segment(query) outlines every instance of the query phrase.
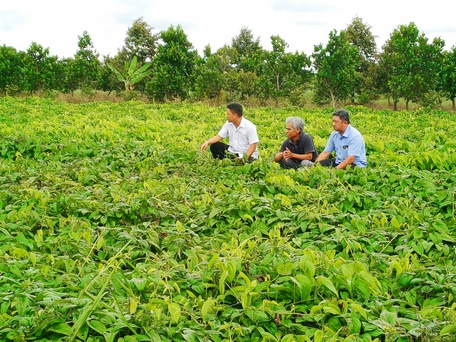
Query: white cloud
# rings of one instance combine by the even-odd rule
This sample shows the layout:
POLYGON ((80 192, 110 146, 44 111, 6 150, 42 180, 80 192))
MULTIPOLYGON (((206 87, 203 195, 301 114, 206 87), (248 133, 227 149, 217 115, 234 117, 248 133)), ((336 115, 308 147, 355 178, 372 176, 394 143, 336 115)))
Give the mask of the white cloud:
POLYGON ((290 51, 302 51, 308 54, 312 54, 314 45, 327 42, 330 31, 345 29, 356 15, 370 26, 380 48, 399 25, 407 25, 412 21, 430 40, 438 36, 445 40, 447 49, 456 44, 456 24, 452 17, 453 0, 436 0, 432 1, 416 0, 371 2, 363 0, 347 0, 343 2, 332 0, 311 1, 307 0, 209 0, 54 0, 16 0, 3 3, 0 12, 0 43, 25 51, 33 41, 50 50, 51 54, 61 57, 71 57, 77 50, 78 37, 86 30, 92 38, 96 50, 102 55, 115 55, 123 45, 127 30, 135 20, 141 17, 153 28, 153 33, 168 29, 172 25, 181 25, 189 40, 201 54, 206 45, 210 44, 213 51, 232 41, 244 27, 250 28, 255 38, 259 37, 263 47, 270 50, 270 37, 277 34, 288 43, 290 51))

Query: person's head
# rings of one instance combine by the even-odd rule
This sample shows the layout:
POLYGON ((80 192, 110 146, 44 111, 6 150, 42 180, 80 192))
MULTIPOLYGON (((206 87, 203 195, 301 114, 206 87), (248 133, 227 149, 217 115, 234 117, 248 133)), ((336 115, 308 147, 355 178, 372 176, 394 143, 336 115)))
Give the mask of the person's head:
POLYGON ((298 137, 304 130, 304 120, 298 117, 288 117, 286 120, 286 133, 288 138, 293 140, 294 139, 298 137))
POLYGON ((240 117, 242 117, 243 113, 243 106, 241 104, 237 103, 231 103, 227 105, 227 108, 240 117))
POLYGON ((350 123, 349 112, 346 110, 337 110, 337 111, 333 113, 333 118, 332 122, 333 128, 334 130, 339 132, 342 134, 344 133, 347 127, 350 123))
POLYGON ((241 119, 243 114, 243 108, 241 104, 235 103, 231 103, 227 105, 227 121, 230 122, 234 122, 241 119))

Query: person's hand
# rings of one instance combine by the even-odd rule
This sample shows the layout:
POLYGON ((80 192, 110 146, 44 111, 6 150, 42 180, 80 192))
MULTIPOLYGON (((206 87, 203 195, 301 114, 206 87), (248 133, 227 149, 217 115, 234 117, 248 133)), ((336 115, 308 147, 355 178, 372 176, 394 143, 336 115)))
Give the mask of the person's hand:
POLYGON ((283 156, 285 160, 286 161, 287 161, 292 158, 293 153, 292 153, 287 147, 283 153, 283 156))
POLYGON ((209 145, 207 141, 205 142, 201 145, 201 153, 203 153, 206 149, 208 146, 209 145))

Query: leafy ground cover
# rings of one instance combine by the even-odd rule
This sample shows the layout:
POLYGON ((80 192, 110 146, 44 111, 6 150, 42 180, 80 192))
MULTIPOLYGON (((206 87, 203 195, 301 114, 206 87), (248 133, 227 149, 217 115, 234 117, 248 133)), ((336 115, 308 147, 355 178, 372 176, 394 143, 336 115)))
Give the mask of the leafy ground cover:
POLYGON ((351 106, 352 122, 365 136, 370 164, 366 169, 336 171, 320 167, 295 171, 281 169, 271 161, 284 137, 284 119, 292 114, 302 116, 321 151, 331 130, 331 110, 246 108, 246 116, 259 126, 261 161, 243 166, 212 160, 210 153, 200 154, 199 144, 216 133, 225 120, 225 107, 178 104, 108 103, 68 104, 33 98, 22 99, 2 98, 0 102, 0 283, 0 341, 360 341, 454 341, 456 337, 455 200, 456 116, 442 111, 391 112, 351 106))

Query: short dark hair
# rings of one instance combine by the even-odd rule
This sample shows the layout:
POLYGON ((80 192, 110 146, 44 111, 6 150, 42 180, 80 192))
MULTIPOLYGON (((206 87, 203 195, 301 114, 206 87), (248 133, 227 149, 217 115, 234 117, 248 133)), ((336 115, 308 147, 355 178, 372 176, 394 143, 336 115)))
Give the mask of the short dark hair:
POLYGON ((333 116, 339 116, 339 117, 342 121, 346 121, 350 124, 349 112, 346 110, 338 110, 333 113, 333 116))
POLYGON ((243 114, 243 106, 241 104, 237 103, 231 103, 227 105, 228 110, 229 109, 236 114, 240 116, 244 115, 243 114))

